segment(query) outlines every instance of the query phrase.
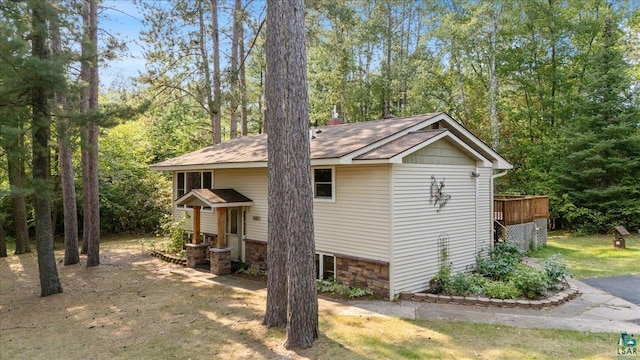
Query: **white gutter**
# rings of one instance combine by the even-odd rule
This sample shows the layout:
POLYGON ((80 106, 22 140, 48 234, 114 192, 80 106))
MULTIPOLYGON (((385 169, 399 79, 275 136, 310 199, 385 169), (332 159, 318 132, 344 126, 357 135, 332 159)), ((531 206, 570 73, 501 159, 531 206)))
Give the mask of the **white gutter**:
POLYGON ((495 174, 492 175, 492 179, 495 179, 503 176, 507 174, 508 172, 508 170, 503 170, 505 171, 495 174))

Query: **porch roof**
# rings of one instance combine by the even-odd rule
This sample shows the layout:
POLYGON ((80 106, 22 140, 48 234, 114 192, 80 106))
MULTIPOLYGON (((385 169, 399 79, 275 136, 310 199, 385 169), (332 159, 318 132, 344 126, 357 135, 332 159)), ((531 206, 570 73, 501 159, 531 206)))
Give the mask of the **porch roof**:
POLYGON ((237 191, 233 189, 193 189, 188 193, 179 198, 176 202, 176 205, 199 206, 203 206, 215 208, 246 206, 253 206, 253 201, 237 191))

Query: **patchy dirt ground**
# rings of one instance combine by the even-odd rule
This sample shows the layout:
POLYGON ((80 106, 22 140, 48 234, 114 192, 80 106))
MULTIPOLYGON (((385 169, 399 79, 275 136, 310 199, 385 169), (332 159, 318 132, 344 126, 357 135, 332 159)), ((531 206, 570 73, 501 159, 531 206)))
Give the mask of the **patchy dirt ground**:
MULTIPOLYGON (((148 255, 138 240, 103 244, 101 251, 101 266, 87 269, 84 257, 79 264, 68 266, 57 265, 64 292, 41 299, 38 278, 37 260, 34 253, 0 259, 0 357, 4 359, 24 358, 29 359, 47 358, 53 359, 174 358, 273 358, 299 356, 282 348, 282 330, 268 330, 261 326, 264 302, 262 297, 249 291, 243 292, 226 287, 191 282, 187 279, 170 273, 176 266, 161 261, 148 255)), ((57 259, 62 259, 63 253, 57 252, 57 259)), ((304 357, 314 354, 299 354, 304 357)))
MULTIPOLYGON (((413 321, 395 318, 360 315, 347 316, 325 312, 320 315, 320 336, 311 350, 289 351, 283 347, 285 332, 279 329, 267 329, 261 325, 265 303, 264 283, 244 281, 243 288, 221 285, 174 274, 183 267, 167 263, 148 255, 153 239, 104 241, 101 245, 101 266, 87 269, 85 259, 73 266, 57 265, 64 293, 42 298, 40 294, 36 257, 34 253, 0 259, 0 359, 302 359, 366 359, 427 358, 442 359, 549 358, 609 358, 618 334, 589 334, 559 330, 509 329, 503 326, 445 321, 413 321)), ((231 277, 223 277, 224 282, 238 283, 231 277)), ((56 251, 57 260, 62 260, 62 251, 56 251)))

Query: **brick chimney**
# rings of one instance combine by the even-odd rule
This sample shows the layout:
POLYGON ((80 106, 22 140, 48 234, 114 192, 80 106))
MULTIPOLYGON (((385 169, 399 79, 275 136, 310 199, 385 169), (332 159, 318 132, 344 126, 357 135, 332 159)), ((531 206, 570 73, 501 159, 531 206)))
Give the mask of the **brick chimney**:
POLYGON ((328 125, 331 126, 336 125, 340 125, 344 123, 343 121, 339 116, 337 112, 336 106, 334 105, 332 117, 328 122, 328 125))

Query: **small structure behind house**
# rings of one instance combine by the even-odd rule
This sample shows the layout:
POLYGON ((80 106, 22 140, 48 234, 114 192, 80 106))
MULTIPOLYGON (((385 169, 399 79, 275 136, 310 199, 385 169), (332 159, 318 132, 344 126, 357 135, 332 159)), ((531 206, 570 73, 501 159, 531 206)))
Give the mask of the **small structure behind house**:
POLYGON ((547 243, 547 231, 549 211, 549 198, 545 196, 511 195, 494 195, 494 240, 498 242, 502 241, 515 244, 524 251, 541 247, 547 243))
POLYGON ((616 248, 625 249, 626 247, 625 236, 630 236, 630 234, 626 229, 624 226, 621 225, 613 227, 610 231, 609 229, 609 233, 613 233, 613 244, 614 248, 616 248))

